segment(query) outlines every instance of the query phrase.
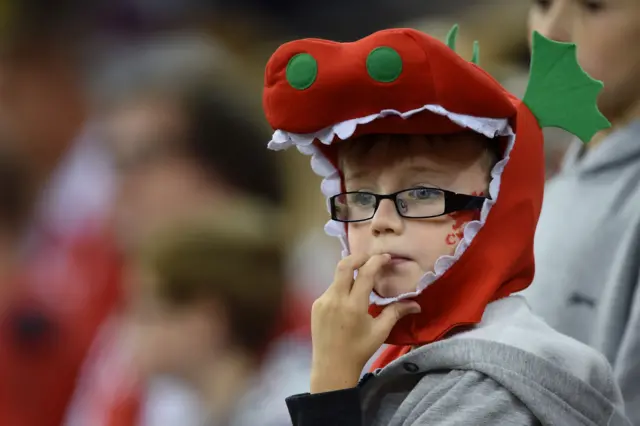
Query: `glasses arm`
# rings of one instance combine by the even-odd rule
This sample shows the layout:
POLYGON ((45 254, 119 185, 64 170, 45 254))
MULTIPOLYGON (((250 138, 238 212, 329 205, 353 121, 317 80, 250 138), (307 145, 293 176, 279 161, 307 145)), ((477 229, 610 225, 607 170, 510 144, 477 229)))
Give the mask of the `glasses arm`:
POLYGON ((461 194, 445 191, 445 210, 444 214, 447 214, 458 211, 464 211, 481 209, 485 201, 489 197, 476 196, 464 194, 461 194))

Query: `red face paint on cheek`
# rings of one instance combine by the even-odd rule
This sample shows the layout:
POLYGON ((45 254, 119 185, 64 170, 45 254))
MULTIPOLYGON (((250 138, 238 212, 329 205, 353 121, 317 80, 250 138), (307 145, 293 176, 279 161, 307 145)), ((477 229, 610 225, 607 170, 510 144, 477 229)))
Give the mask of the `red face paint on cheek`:
POLYGON ((451 233, 446 236, 445 241, 447 245, 455 245, 457 241, 456 242, 456 238, 455 234, 451 233))
MULTIPOLYGON (((448 245, 455 245, 463 238, 464 226, 468 222, 480 219, 480 210, 474 210, 472 211, 460 211, 452 213, 449 215, 454 221, 452 228, 452 232, 447 235, 444 242, 448 245)), ((484 192, 473 191, 471 195, 476 196, 484 196, 484 192)))

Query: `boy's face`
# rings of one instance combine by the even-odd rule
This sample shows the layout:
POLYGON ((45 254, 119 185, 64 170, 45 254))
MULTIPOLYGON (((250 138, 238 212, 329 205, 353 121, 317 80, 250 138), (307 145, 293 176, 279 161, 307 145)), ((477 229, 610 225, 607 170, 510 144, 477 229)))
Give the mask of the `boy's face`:
MULTIPOLYGON (((432 187, 472 195, 485 195, 488 185, 492 159, 482 138, 474 134, 465 133, 440 139, 428 139, 423 136, 413 136, 407 141, 396 144, 382 136, 375 140, 371 148, 363 152, 352 150, 341 152, 342 166, 347 191, 367 191, 379 194, 387 194, 414 187, 432 187)), ((479 211, 465 211, 428 219, 408 219, 400 216, 391 200, 382 200, 372 220, 348 224, 348 239, 351 253, 364 253, 371 255, 388 253, 392 255, 392 260, 376 278, 375 289, 381 297, 393 297, 415 290, 418 282, 425 273, 434 269, 434 263, 440 256, 453 254, 462 234, 465 224, 479 217, 479 211)))
POLYGON ((169 374, 190 379, 210 360, 215 356, 218 349, 225 346, 224 337, 225 323, 221 318, 218 322, 205 302, 195 302, 183 307, 177 307, 162 299, 158 293, 157 277, 148 269, 137 265, 128 271, 129 301, 135 329, 138 333, 135 343, 136 358, 141 371, 148 375, 161 374, 169 374))
POLYGON ((559 41, 577 43, 578 59, 581 65, 589 74, 605 83, 605 88, 599 100, 599 106, 609 118, 616 119, 628 109, 637 104, 640 99, 640 80, 636 77, 640 69, 640 51, 637 47, 637 42, 640 38, 640 0, 535 0, 529 14, 529 24, 530 34, 534 29, 549 38, 559 41))

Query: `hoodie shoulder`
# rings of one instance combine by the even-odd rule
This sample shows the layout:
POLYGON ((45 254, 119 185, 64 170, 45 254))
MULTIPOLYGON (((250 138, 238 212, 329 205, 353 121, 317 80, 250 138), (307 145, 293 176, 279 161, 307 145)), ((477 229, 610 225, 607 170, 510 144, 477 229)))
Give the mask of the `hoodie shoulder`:
POLYGON ((424 376, 395 411, 380 410, 381 404, 372 419, 373 425, 382 425, 395 424, 399 419, 412 426, 457 425, 467 425, 471 424, 480 426, 507 425, 535 426, 542 424, 526 405, 507 389, 487 375, 477 371, 452 370, 431 373, 424 376))
MULTIPOLYGON (((587 424, 630 425, 623 414, 624 410, 620 391, 615 381, 611 367, 603 356, 589 347, 556 332, 532 314, 523 299, 517 296, 512 296, 489 305, 481 323, 475 329, 420 348, 393 362, 378 374, 379 379, 406 372, 408 363, 414 366, 410 370, 425 375, 409 394, 414 401, 431 400, 434 394, 447 387, 451 380, 457 380, 455 388, 480 399, 491 381, 504 392, 520 402, 543 424, 582 425, 587 424), (434 387, 433 380, 442 381, 440 385, 434 387)), ((509 411, 520 410, 514 406, 510 406, 509 411)))
MULTIPOLYGON (((500 404, 485 402, 477 406, 486 416, 529 416, 539 422, 522 421, 515 424, 605 425, 631 426, 624 416, 620 393, 606 364, 595 365, 589 382, 582 380, 549 360, 510 345, 482 339, 460 338, 435 343, 421 348, 397 360, 378 374, 378 379, 408 380, 407 371, 422 375, 399 408, 408 418, 419 411, 427 412, 435 407, 445 407, 447 400, 482 401, 488 392, 495 395, 500 404)), ((461 403, 449 411, 442 408, 444 414, 454 419, 464 415, 465 421, 442 424, 478 424, 474 404, 461 403)), ((512 424, 507 422, 489 424, 512 424)))
MULTIPOLYGON (((478 339, 521 350, 528 361, 543 366, 548 364, 569 374, 571 378, 584 383, 596 390, 614 404, 621 404, 622 397, 610 364, 604 355, 584 343, 558 332, 533 313, 522 296, 511 296, 495 302, 488 306, 480 326, 471 331, 455 336, 460 339, 478 339)), ((509 365, 515 372, 523 367, 516 362, 509 365)))
POLYGON ((492 303, 488 306, 478 327, 467 332, 457 335, 452 339, 479 339, 502 344, 519 349, 535 357, 548 362, 561 369, 570 373, 578 379, 595 385, 616 388, 611 366, 602 354, 585 344, 558 332, 533 313, 525 300, 522 296, 511 296, 492 303))

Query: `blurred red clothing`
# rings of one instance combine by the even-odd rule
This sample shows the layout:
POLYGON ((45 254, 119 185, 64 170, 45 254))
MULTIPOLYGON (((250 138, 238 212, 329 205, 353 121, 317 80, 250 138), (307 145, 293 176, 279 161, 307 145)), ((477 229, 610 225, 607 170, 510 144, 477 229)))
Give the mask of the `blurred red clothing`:
POLYGON ((0 426, 60 426, 74 390, 78 373, 99 326, 119 300, 121 259, 106 235, 86 235, 68 240, 63 238, 52 238, 31 254, 17 283, 17 292, 7 311, 3 312, 0 330, 0 426))
MULTIPOLYGON (((117 314, 104 323, 83 368, 76 392, 64 426, 139 426, 142 405, 145 398, 144 386, 138 382, 132 362, 132 355, 124 324, 119 319, 117 314)), ((277 342, 283 337, 305 340, 310 338, 310 301, 291 294, 285 302, 282 319, 275 331, 272 342, 277 342)), ((272 348, 266 348, 268 352, 272 348)))
POLYGON ((98 327, 119 300, 121 261, 108 233, 104 229, 113 196, 114 175, 105 146, 95 136, 93 125, 88 123, 59 164, 42 191, 32 212, 30 227, 22 242, 22 270, 14 282, 1 284, 10 290, 9 300, 3 300, 3 310, 0 317, 0 426, 59 426, 74 389, 77 376, 98 327))
POLYGON ((73 397, 65 417, 64 426, 121 426, 136 425, 138 420, 140 401, 140 392, 139 382, 133 362, 133 339, 136 338, 128 333, 126 321, 123 316, 116 312, 103 321, 80 372, 73 397))

